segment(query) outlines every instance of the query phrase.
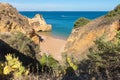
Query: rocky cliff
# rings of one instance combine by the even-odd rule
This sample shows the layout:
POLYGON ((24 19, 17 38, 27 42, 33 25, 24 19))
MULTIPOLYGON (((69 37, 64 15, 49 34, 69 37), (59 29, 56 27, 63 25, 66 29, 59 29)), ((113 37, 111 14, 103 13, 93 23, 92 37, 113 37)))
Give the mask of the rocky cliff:
POLYGON ((4 3, 0 3, 0 34, 6 32, 11 32, 9 33, 14 32, 21 32, 25 34, 27 36, 31 38, 34 42, 38 44, 39 42, 39 37, 37 33, 36 35, 37 31, 50 31, 52 28, 52 26, 47 24, 46 23, 44 19, 41 15, 37 14, 34 18, 31 19, 21 15, 17 10, 17 9, 10 5, 11 4, 4 3))
POLYGON ((34 18, 30 19, 31 18, 28 18, 29 24, 32 26, 35 31, 51 31, 52 30, 52 26, 48 24, 46 24, 46 22, 42 16, 43 15, 36 14, 34 18))
POLYGON ((120 29, 120 14, 117 12, 120 11, 120 10, 115 11, 114 9, 111 14, 111 12, 109 13, 105 16, 103 16, 97 19, 93 20, 86 25, 84 25, 84 26, 73 30, 70 36, 67 41, 64 51, 66 53, 69 55, 77 55, 75 56, 81 59, 85 58, 87 54, 89 51, 89 49, 95 45, 94 42, 96 39, 100 39, 99 38, 104 36, 105 40, 107 41, 111 40, 115 37, 116 33, 116 31, 120 29))
POLYGON ((34 18, 31 19, 23 16, 16 10, 17 9, 13 7, 9 4, 5 3, 0 3, 0 32, 7 32, 5 31, 9 32, 14 31, 19 31, 26 34, 32 32, 34 28, 35 31, 50 31, 52 30, 52 26, 47 24, 46 23, 44 19, 41 15, 37 14, 34 18))
POLYGON ((27 18, 18 13, 19 12, 15 9, 17 8, 14 8, 10 5, 6 3, 0 3, 0 32, 5 32, 18 31, 22 32, 26 34, 26 33, 31 31, 32 29, 30 26, 28 21, 27 18))

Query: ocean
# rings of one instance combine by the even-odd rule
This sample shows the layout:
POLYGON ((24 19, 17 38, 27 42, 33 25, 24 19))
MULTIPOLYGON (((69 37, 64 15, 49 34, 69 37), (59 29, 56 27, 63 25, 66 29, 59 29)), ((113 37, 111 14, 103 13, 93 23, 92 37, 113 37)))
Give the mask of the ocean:
POLYGON ((78 18, 83 17, 93 20, 94 19, 104 15, 108 13, 109 12, 103 11, 20 11, 21 14, 30 18, 32 18, 37 14, 41 14, 43 16, 47 23, 52 25, 52 32, 45 32, 51 35, 56 37, 60 37, 66 39, 68 38, 73 28, 74 24, 74 23, 78 18))

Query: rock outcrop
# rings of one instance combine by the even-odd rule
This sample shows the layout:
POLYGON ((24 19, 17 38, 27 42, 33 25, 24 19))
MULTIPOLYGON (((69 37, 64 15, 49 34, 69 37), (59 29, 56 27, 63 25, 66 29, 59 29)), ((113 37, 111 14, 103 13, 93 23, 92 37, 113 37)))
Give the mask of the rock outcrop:
POLYGON ((9 33, 14 32, 21 32, 23 33, 27 36, 31 38, 34 42, 38 44, 39 42, 39 37, 36 33, 38 32, 36 31, 50 31, 52 28, 52 26, 47 24, 46 23, 42 16, 38 14, 32 19, 26 18, 28 17, 23 16, 18 12, 16 8, 15 8, 9 4, 5 3, 0 3, 0 33, 7 32, 11 32, 9 33))
POLYGON ((6 3, 0 3, 0 32, 8 32, 15 31, 19 31, 26 34, 27 33, 33 30, 32 29, 30 26, 28 21, 26 17, 25 17, 20 14, 19 13, 16 9, 17 8, 14 8, 10 5, 6 3))
POLYGON ((46 24, 46 22, 42 16, 43 15, 36 14, 34 18, 30 19, 31 18, 28 18, 29 24, 32 26, 35 31, 51 31, 52 30, 52 26, 48 24, 46 24))
POLYGON ((73 30, 70 36, 67 41, 64 51, 66 53, 69 55, 76 55, 76 58, 77 56, 80 60, 81 59, 85 58, 87 54, 89 51, 89 49, 95 45, 94 41, 97 39, 99 39, 99 38, 104 36, 105 40, 107 41, 111 40, 115 37, 116 33, 116 31, 120 29, 120 20, 119 20, 120 18, 118 14, 117 16, 109 17, 104 16, 90 22, 86 25, 84 26, 73 30))

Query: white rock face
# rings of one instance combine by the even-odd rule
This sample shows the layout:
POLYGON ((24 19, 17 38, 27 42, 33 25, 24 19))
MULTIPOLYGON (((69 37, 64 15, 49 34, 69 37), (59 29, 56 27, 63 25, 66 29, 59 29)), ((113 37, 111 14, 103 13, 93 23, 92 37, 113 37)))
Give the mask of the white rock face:
POLYGON ((43 17, 41 16, 43 15, 37 14, 36 14, 34 18, 30 19, 29 17, 28 19, 29 23, 33 28, 35 31, 51 31, 52 29, 52 25, 47 24, 43 17))

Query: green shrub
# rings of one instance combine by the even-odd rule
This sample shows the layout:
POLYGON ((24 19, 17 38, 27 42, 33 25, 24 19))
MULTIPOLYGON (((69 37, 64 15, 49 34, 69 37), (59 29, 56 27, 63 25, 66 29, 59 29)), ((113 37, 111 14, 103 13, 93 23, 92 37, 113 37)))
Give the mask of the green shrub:
POLYGON ((116 6, 114 10, 114 11, 118 12, 116 11, 120 11, 120 4, 116 6))
POLYGON ((82 17, 84 18, 79 18, 74 24, 74 28, 76 28, 81 27, 85 25, 89 22, 91 21, 89 19, 82 17))
POLYGON ((111 24, 115 21, 119 21, 120 19, 120 5, 118 5, 115 9, 109 12, 104 16, 102 18, 101 22, 99 22, 98 26, 102 26, 111 24))
POLYGON ((114 17, 120 15, 120 3, 115 9, 111 11, 106 15, 104 16, 107 18, 114 17))
POLYGON ((36 53, 40 52, 39 51, 39 46, 32 41, 32 40, 22 33, 20 32, 16 32, 7 34, 6 33, 4 34, 0 34, 0 39, 1 39, 11 46, 12 48, 17 50, 22 53, 23 53, 27 56, 33 57, 34 58, 36 53))
POLYGON ((47 55, 45 54, 41 57, 40 62, 43 66, 45 65, 54 69, 55 68, 57 68, 59 63, 58 62, 58 61, 54 59, 51 55, 47 55))
POLYGON ((88 69, 86 73, 90 74, 92 76, 100 78, 102 80, 117 80, 119 79, 120 71, 119 73, 120 65, 120 39, 119 35, 120 37, 120 33, 119 31, 116 37, 113 41, 109 41, 107 42, 103 40, 105 39, 101 38, 96 40, 95 43, 97 47, 98 48, 92 49, 90 49, 90 54, 88 55, 88 59, 83 61, 85 62, 83 63, 81 63, 83 69, 84 64, 85 65, 87 65, 85 69, 88 69))

